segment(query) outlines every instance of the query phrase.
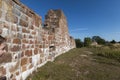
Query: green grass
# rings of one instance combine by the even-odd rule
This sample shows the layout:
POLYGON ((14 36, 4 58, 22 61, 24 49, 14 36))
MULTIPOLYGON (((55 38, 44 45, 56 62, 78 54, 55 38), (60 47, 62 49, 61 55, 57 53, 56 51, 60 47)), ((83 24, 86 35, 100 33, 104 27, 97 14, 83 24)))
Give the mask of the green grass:
POLYGON ((94 48, 92 49, 94 54, 99 56, 104 57, 111 59, 114 59, 120 62, 120 49, 117 49, 113 48, 115 49, 109 48, 107 48, 107 49, 103 47, 99 47, 101 48, 94 48))
MULTIPOLYGON (((107 54, 105 54, 107 50, 105 48, 105 52, 103 49, 95 48, 75 48, 77 49, 73 49, 66 53, 61 55, 60 56, 56 58, 54 62, 48 62, 47 64, 40 68, 38 68, 37 72, 36 72, 28 77, 27 80, 120 80, 120 63, 116 58, 115 56, 120 54, 119 52, 115 54, 114 59, 112 56, 112 58, 107 55, 108 56, 103 56, 99 55, 101 53, 103 55, 102 51, 103 51, 105 55, 107 54), (94 54, 91 54, 92 53, 94 54)), ((112 52, 119 51, 120 50, 116 50, 112 52)))

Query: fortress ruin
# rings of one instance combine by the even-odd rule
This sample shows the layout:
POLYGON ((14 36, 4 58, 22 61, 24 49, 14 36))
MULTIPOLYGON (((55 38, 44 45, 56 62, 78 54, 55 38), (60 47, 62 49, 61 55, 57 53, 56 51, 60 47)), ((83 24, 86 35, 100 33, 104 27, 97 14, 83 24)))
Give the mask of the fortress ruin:
POLYGON ((0 80, 7 78, 5 79, 8 80, 25 80, 27 76, 28 76, 39 67, 40 67, 46 63, 48 61, 52 61, 59 55, 66 52, 71 49, 76 47, 75 44, 75 42, 73 38, 69 36, 68 28, 66 18, 64 14, 61 10, 49 10, 45 17, 45 21, 43 26, 42 23, 42 21, 40 16, 35 13, 30 9, 26 6, 22 4, 19 0, 0 0, 0 35, 5 38, 6 38, 6 43, 7 45, 5 49, 7 52, 3 54, 0 58, 0 80))

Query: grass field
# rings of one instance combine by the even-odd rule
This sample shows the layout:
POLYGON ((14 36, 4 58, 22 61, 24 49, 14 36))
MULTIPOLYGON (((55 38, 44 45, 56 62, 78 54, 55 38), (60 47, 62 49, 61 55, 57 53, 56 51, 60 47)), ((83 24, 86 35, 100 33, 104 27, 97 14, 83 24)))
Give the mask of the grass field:
POLYGON ((49 62, 45 65, 37 70, 38 71, 31 75, 30 76, 27 80, 120 80, 120 64, 119 60, 120 55, 119 50, 114 50, 108 49, 110 50, 105 49, 95 48, 75 48, 77 49, 73 49, 66 53, 61 55, 60 56, 56 58, 54 62, 49 62))

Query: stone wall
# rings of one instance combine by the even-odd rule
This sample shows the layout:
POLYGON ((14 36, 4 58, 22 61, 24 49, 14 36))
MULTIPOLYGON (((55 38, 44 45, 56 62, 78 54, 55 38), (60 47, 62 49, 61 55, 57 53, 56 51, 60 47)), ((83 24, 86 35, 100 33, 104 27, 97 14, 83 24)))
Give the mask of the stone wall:
POLYGON ((6 49, 7 53, 6 53, 0 57, 0 79, 5 78, 8 80, 26 80, 24 79, 39 67, 43 65, 48 61, 53 61, 55 57, 73 48, 75 48, 75 42, 73 38, 69 36, 67 22, 65 17, 62 11, 60 10, 49 10, 45 18, 44 26, 42 26, 42 24, 41 17, 35 13, 27 7, 21 3, 20 4, 19 0, 0 0, 0 31, 2 31, 0 34, 2 36, 7 39, 6 43, 7 43, 6 49))

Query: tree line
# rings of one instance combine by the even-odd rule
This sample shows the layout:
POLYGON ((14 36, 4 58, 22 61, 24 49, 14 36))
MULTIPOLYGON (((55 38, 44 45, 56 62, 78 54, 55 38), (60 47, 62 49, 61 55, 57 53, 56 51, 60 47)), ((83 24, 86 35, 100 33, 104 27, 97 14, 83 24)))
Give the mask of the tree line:
POLYGON ((95 43, 99 45, 107 45, 111 44, 120 43, 120 42, 116 42, 115 40, 110 41, 106 41, 106 40, 99 36, 93 36, 92 38, 90 37, 85 37, 83 42, 81 39, 75 39, 76 45, 77 48, 86 47, 92 46, 90 45, 93 43, 95 43))

